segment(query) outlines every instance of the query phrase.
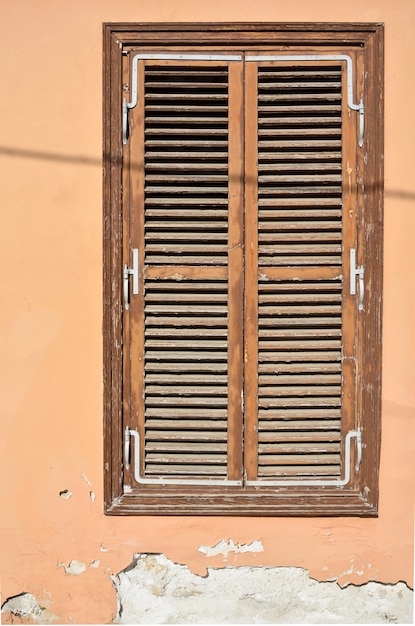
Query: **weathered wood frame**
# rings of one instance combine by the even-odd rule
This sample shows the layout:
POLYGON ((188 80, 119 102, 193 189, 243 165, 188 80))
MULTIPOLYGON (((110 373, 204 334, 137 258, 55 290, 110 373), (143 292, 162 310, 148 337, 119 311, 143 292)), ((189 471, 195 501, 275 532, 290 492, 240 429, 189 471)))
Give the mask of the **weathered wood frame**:
POLYGON ((174 24, 122 24, 104 24, 103 109, 104 144, 103 153, 104 182, 103 187, 103 264, 104 410, 104 507, 107 514, 126 515, 130 514, 263 515, 331 515, 378 516, 378 477, 380 454, 381 405, 382 271, 383 247, 383 55, 384 33, 382 24, 174 24), (122 303, 123 227, 122 219, 123 185, 121 122, 121 104, 123 83, 122 64, 123 50, 142 49, 159 50, 163 44, 177 49, 185 47, 194 50, 274 50, 287 45, 295 45, 303 50, 327 49, 330 45, 343 48, 345 54, 349 49, 364 49, 365 71, 371 78, 365 91, 365 143, 358 164, 358 190, 362 239, 359 244, 363 254, 358 263, 364 263, 366 290, 364 315, 360 316, 359 335, 370 339, 360 356, 361 370, 358 375, 365 378, 358 401, 364 448, 358 489, 320 488, 316 494, 316 488, 252 489, 240 496, 231 488, 200 489, 182 488, 173 494, 170 490, 123 494, 123 435, 122 431, 123 401, 122 303))

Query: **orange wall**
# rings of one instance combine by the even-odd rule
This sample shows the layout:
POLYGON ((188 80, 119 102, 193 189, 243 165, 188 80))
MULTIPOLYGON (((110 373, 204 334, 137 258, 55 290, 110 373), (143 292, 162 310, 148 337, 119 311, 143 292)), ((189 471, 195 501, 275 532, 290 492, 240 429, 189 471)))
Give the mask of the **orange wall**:
POLYGON ((350 0, 346 3, 326 0, 280 2, 270 0, 155 0, 146 3, 133 0, 14 0, 0 4, 0 39, 1 69, 0 117, 2 124, 0 152, 1 200, 1 318, 2 342, 0 368, 2 419, 1 457, 2 462, 1 565, 2 600, 26 591, 32 593, 63 622, 106 623, 115 614, 115 595, 109 575, 129 565, 134 552, 163 552, 171 559, 202 573, 207 565, 285 565, 306 567, 314 578, 360 583, 370 580, 393 583, 402 580, 412 586, 415 434, 415 333, 414 314, 415 222, 414 129, 415 5, 413 0, 350 0), (386 164, 383 421, 383 435, 380 482, 380 515, 378 519, 190 518, 109 518, 102 514, 102 388, 101 285, 102 263, 101 189, 102 21, 385 21, 386 30, 386 164), (222 539, 243 543, 260 540, 265 548, 262 553, 207 557, 197 550, 200 545, 212 546, 222 539), (79 576, 68 575, 60 565, 74 559, 85 562, 88 569, 79 576), (69 500, 58 495, 65 488, 74 493, 69 500), (100 564, 95 569, 87 566, 96 559, 100 564))

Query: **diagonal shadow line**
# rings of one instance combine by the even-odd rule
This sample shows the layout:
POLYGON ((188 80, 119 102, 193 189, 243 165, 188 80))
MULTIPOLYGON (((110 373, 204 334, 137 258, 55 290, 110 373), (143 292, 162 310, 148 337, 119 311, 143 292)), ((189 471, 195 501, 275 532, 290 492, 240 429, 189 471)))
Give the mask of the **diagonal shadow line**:
POLYGON ((21 149, 5 146, 0 146, 0 154, 12 157, 19 157, 43 160, 62 162, 78 164, 98 165, 102 167, 102 159, 80 155, 69 155, 33 150, 21 149))
MULTIPOLYGON (((92 165, 102 167, 104 163, 121 165, 122 158, 117 156, 112 157, 108 156, 101 158, 92 157, 81 155, 68 155, 56 153, 16 148, 5 146, 0 146, 0 154, 12 157, 19 157, 43 160, 67 163, 92 165)), ((410 201, 415 199, 415 192, 389 189, 385 188, 385 197, 391 197, 410 201)), ((376 185, 376 189, 380 189, 380 185, 376 185)))

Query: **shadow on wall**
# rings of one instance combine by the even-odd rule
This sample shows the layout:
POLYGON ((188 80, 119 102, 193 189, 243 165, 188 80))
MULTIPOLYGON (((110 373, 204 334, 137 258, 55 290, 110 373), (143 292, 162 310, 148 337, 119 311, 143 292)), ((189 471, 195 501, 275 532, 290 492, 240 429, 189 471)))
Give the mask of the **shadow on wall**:
MULTIPOLYGON (((29 150, 22 149, 5 146, 0 146, 0 155, 21 158, 26 158, 49 161, 60 162, 70 164, 82 164, 90 166, 97 166, 102 167, 103 162, 110 159, 104 157, 103 159, 81 155, 68 155, 43 151, 29 150)), ((411 201, 415 199, 415 192, 385 189, 385 196, 411 201)), ((121 165, 121 158, 113 159, 111 159, 113 165, 121 165)))

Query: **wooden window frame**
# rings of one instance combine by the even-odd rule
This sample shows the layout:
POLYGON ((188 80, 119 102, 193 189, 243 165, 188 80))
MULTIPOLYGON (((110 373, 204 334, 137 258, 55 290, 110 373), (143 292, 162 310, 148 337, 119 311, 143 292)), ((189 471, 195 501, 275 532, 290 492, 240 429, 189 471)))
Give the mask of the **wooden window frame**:
POLYGON ((167 24, 118 23, 104 25, 103 117, 104 121, 103 258, 104 410, 104 511, 109 515, 154 514, 309 516, 378 516, 378 478, 380 451, 381 411, 381 371, 383 214, 383 25, 370 23, 336 24, 167 24), (122 276, 123 262, 123 185, 125 181, 122 164, 122 88, 128 81, 122 70, 123 51, 160 49, 164 46, 199 50, 278 50, 290 45, 303 51, 336 47, 345 50, 364 50, 365 72, 371 75, 365 87, 365 141, 360 160, 364 164, 364 177, 358 176, 357 183, 360 209, 359 222, 363 236, 361 243, 364 254, 365 276, 365 312, 359 318, 358 335, 370 339, 360 351, 361 370, 358 375, 364 377, 358 404, 359 412, 363 417, 363 451, 358 484, 354 490, 324 487, 319 489, 301 488, 255 488, 241 498, 228 486, 219 493, 206 487, 198 489, 195 506, 195 491, 185 486, 172 498, 162 492, 145 496, 123 491, 123 330, 122 276))

